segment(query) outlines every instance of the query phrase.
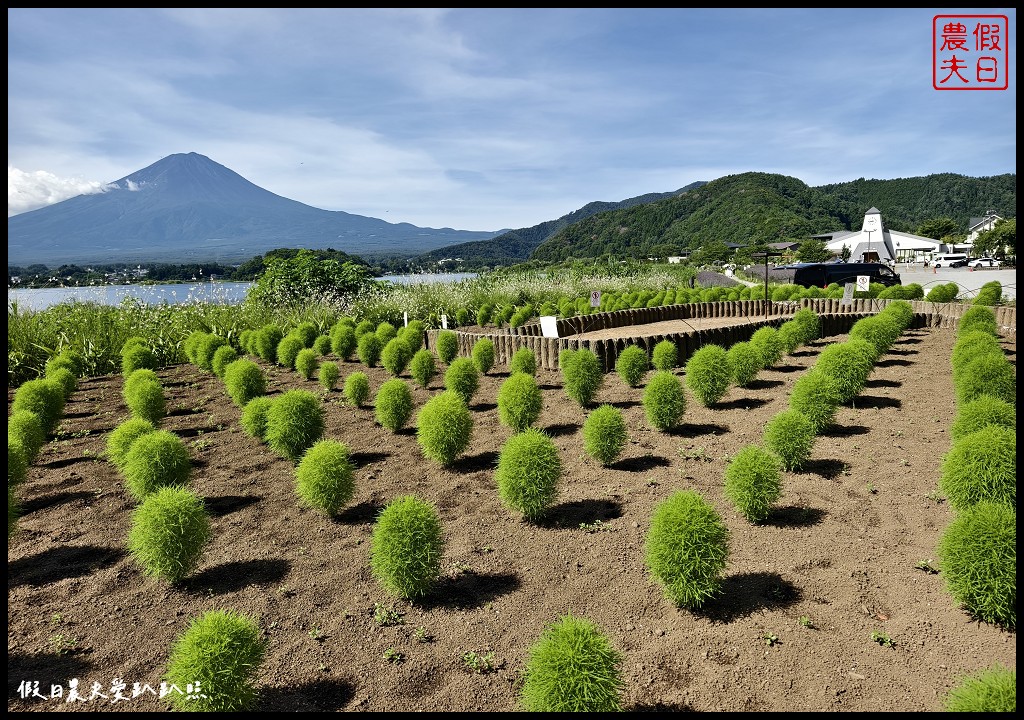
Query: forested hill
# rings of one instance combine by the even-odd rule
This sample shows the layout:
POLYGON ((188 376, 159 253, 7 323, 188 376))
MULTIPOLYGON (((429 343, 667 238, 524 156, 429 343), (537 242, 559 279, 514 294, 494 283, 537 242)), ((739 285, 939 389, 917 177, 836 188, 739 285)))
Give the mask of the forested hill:
POLYGON ((888 228, 912 232, 924 220, 945 217, 953 218, 966 232, 968 220, 993 209, 1004 218, 1016 216, 1015 173, 981 179, 952 174, 893 180, 865 180, 814 188, 791 176, 752 172, 723 177, 684 194, 638 206, 598 214, 560 229, 533 252, 531 259, 553 261, 609 255, 620 257, 666 256, 696 250, 713 241, 755 246, 765 243, 803 240, 816 234, 860 227, 865 212, 873 206, 879 209, 888 228))
POLYGON ((638 206, 677 196, 702 186, 705 182, 694 182, 674 192, 650 193, 618 202, 596 201, 554 220, 547 221, 531 227, 511 230, 489 240, 473 241, 447 246, 419 256, 415 261, 419 263, 432 263, 451 258, 462 259, 462 267, 498 266, 519 263, 529 258, 532 252, 548 238, 563 228, 597 214, 614 210, 638 206))

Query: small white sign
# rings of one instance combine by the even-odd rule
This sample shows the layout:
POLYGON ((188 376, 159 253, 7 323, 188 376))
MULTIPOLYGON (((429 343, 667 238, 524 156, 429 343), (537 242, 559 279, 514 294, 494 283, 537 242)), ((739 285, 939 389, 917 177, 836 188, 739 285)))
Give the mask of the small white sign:
POLYGON ((868 291, 870 282, 870 276, 857 276, 856 284, 858 291, 868 291))
POLYGON ((855 288, 855 284, 849 282, 844 285, 844 293, 842 298, 840 302, 841 305, 849 305, 852 301, 855 288))
POLYGON ((441 321, 442 329, 448 329, 447 318, 446 314, 441 316, 441 321))
POLYGON ((408 314, 407 312, 403 312, 404 324, 407 328, 408 324, 408 314))
POLYGON ((543 337, 558 338, 557 320, 557 316, 540 316, 540 321, 543 337))
POLYGON ((595 308, 600 307, 601 291, 592 291, 590 295, 590 306, 595 308))

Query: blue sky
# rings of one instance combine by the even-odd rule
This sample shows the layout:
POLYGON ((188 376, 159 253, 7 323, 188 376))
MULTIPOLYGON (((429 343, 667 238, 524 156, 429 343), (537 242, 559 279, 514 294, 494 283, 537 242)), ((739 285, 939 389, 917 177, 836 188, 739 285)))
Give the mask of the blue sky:
POLYGON ((274 9, 8 8, 8 114, 9 216, 102 188, 173 153, 197 152, 227 167, 268 191, 314 206, 427 227, 484 230, 529 227, 576 210, 592 200, 615 201, 748 171, 784 173, 814 186, 866 178, 890 179, 948 172, 980 177, 1016 172, 1015 9, 274 9), (1003 14, 1009 17, 1009 88, 1004 91, 936 91, 932 86, 932 19, 937 14, 1003 14))

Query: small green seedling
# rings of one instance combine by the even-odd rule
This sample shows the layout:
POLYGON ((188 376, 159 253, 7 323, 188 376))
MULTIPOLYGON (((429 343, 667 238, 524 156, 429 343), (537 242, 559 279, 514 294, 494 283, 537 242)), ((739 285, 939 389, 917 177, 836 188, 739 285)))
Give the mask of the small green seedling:
POLYGON ((762 634, 761 638, 765 645, 770 647, 780 643, 778 636, 770 632, 766 632, 762 634))
POLYGON ((807 616, 800 616, 799 621, 800 625, 808 629, 814 629, 815 626, 812 620, 807 616))
POLYGON ((484 674, 495 670, 494 657, 493 652, 482 655, 474 651, 468 651, 463 656, 463 665, 468 669, 478 674, 484 674))
POLYGON ((887 634, 877 631, 873 631, 871 635, 872 641, 876 642, 881 646, 890 648, 895 646, 894 642, 887 634))
POLYGON ((404 654, 395 648, 388 648, 385 652, 383 657, 386 661, 393 664, 401 663, 405 658, 404 654))
POLYGON ((923 559, 915 564, 915 568, 923 571, 929 574, 938 574, 939 570, 932 565, 932 559, 923 559))
POLYGON ((404 624, 403 614, 396 610, 379 603, 374 606, 374 620, 377 625, 381 627, 399 625, 404 624))

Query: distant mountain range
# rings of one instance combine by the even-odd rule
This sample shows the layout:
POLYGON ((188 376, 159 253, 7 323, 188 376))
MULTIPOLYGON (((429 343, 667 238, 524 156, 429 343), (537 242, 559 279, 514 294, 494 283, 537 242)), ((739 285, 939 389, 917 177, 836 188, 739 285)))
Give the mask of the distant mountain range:
POLYGON ((333 249, 362 256, 387 255, 413 255, 453 244, 491 238, 503 231, 486 232, 425 228, 342 212, 318 209, 264 190, 227 168, 198 153, 174 154, 115 182, 106 192, 78 196, 52 205, 8 218, 8 265, 89 263, 150 262, 186 263, 195 261, 242 262, 277 248, 333 249))

